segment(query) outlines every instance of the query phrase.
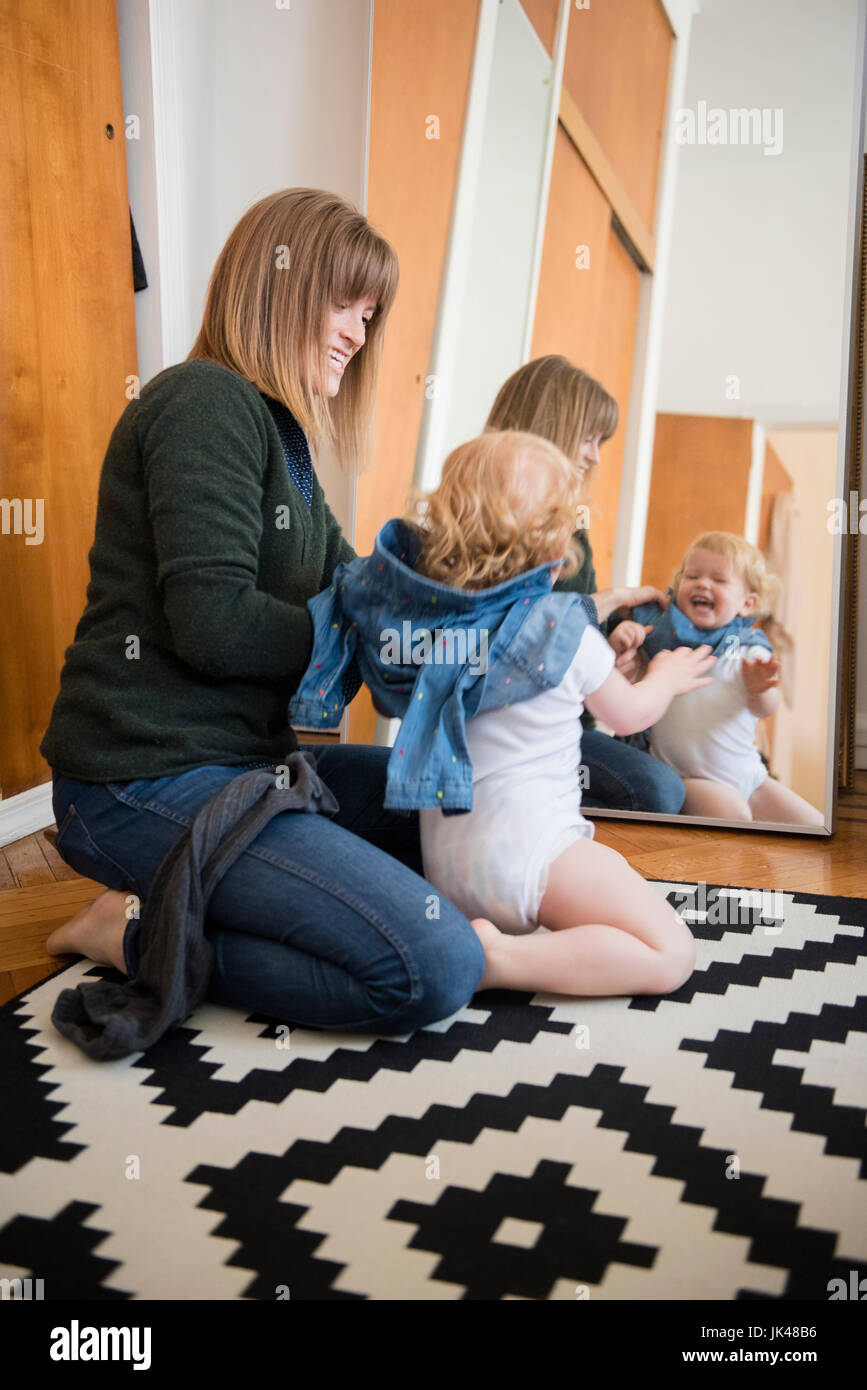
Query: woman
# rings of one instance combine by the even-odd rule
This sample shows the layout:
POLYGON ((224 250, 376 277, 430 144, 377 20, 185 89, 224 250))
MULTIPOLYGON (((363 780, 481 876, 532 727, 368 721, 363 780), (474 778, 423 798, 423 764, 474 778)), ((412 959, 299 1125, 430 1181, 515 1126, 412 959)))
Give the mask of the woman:
MULTIPOLYGON (((47 940, 51 954, 79 953, 135 976, 142 953, 139 919, 128 916, 127 894, 145 898, 159 864, 200 810, 240 773, 283 763, 299 744, 287 721, 287 703, 308 663, 313 629, 305 602, 329 584, 335 565, 354 556, 324 498, 307 446, 329 438, 343 463, 366 460, 384 326, 398 285, 396 254, 349 202, 317 189, 288 189, 262 199, 244 214, 220 254, 209 287, 201 330, 187 360, 163 371, 127 406, 114 431, 103 464, 86 607, 69 650, 42 752, 52 767, 58 850, 72 867, 112 889, 47 940)), ((216 885, 206 923, 215 959, 207 998, 310 1027, 404 1033, 449 1016, 471 999, 485 971, 484 950, 469 922, 422 879, 417 818, 386 813, 382 806, 389 749, 343 746, 314 748, 318 775, 340 804, 333 818, 301 811, 276 815, 216 885)))
MULTIPOLYGON (((559 355, 539 357, 518 369, 501 387, 485 425, 489 429, 515 429, 540 434, 557 445, 587 478, 599 463, 599 446, 615 432, 619 415, 617 403, 594 379, 559 355)), ((589 777, 582 804, 589 807, 678 814, 686 797, 683 783, 675 771, 637 747, 596 730, 592 716, 584 714, 581 753, 589 777)), ((651 600, 667 605, 667 597, 653 586, 597 590, 590 543, 585 528, 574 533, 584 553, 584 564, 572 578, 558 581, 555 588, 592 595, 602 627, 613 614, 651 600)), ((614 663, 628 677, 634 674, 635 653, 623 653, 614 663)))

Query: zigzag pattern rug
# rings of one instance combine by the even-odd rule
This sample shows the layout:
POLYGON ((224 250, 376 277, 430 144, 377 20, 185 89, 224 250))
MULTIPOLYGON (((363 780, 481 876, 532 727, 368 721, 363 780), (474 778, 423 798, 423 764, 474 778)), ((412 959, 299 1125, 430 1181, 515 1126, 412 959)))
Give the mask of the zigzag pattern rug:
POLYGON ((658 884, 691 923, 699 944, 697 971, 673 996, 601 999, 484 991, 456 1015, 401 1040, 310 1031, 208 1003, 149 1052, 111 1063, 92 1063, 52 1027, 49 1014, 60 988, 103 970, 81 961, 1 1008, 0 1277, 43 1278, 45 1299, 640 1300, 828 1300, 830 1280, 867 1276, 865 904, 860 900, 780 893, 781 921, 736 889, 715 890, 683 907, 694 885, 658 884))

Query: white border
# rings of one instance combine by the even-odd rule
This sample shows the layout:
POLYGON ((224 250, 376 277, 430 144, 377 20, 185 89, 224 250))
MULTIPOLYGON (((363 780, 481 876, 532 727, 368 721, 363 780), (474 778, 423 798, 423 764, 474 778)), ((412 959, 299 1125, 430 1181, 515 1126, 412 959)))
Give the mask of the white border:
POLYGON ((571 0, 560 0, 553 51, 553 66, 551 80, 551 97, 548 130, 542 164, 535 241, 530 281, 522 356, 522 362, 526 363, 530 358, 542 262, 551 178, 559 118, 559 110, 567 41, 571 0))
POLYGON ((452 201, 452 215, 445 256, 429 364, 429 375, 435 378, 438 390, 432 400, 425 395, 416 454, 413 482, 416 488, 428 490, 436 485, 441 468, 453 377, 457 358, 466 280, 469 266, 472 230, 499 5, 498 0, 480 0, 473 64, 468 94, 459 162, 452 201))
POLYGON ((766 442, 766 432, 763 424, 754 419, 751 438, 751 462, 748 480, 743 537, 752 544, 758 547, 765 462, 766 442))
POLYGON ((186 235, 187 219, 185 178, 183 168, 183 105, 180 99, 181 80, 177 56, 178 0, 149 0, 156 203, 163 366, 184 360, 191 346, 189 339, 189 281, 186 235))

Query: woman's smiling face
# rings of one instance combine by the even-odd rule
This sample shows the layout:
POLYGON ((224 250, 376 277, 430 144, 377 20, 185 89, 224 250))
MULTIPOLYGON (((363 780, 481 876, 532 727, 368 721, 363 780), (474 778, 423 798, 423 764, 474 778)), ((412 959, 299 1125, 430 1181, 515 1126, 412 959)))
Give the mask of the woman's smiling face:
POLYGON ((602 440, 601 434, 596 434, 583 442, 579 449, 577 465, 580 476, 585 477, 590 468, 599 463, 600 456, 599 451, 602 440))
POLYGON ((737 615, 746 616, 755 608, 758 595, 748 592, 743 582, 733 571, 731 561, 724 556, 699 547, 691 551, 687 556, 682 577, 675 596, 677 607, 699 628, 711 630, 725 626, 737 615))
POLYGON ((377 307, 375 299, 363 298, 350 303, 338 303, 333 305, 326 319, 325 341, 326 373, 326 393, 330 398, 337 395, 347 362, 365 344, 366 328, 377 307))

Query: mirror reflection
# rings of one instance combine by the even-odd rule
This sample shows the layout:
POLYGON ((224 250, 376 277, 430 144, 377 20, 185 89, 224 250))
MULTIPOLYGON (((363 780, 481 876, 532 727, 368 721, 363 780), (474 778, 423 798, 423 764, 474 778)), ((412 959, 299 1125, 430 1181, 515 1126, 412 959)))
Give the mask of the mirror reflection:
POLYGON ((820 12, 810 5, 704 0, 696 12, 657 0, 598 9, 503 0, 489 57, 476 53, 472 84, 485 83, 484 118, 468 116, 462 140, 480 162, 475 183, 459 179, 432 354, 434 388, 424 406, 415 471, 416 485, 435 486, 447 450, 485 429, 529 429, 563 448, 584 481, 579 570, 555 587, 591 596, 620 673, 635 683, 677 647, 708 647, 716 660, 706 685, 677 696, 651 727, 624 737, 584 710, 581 755, 585 807, 613 813, 643 812, 820 831, 829 824, 833 780, 831 656, 838 612, 830 511, 842 477, 839 440, 846 344, 850 214, 858 149, 856 77, 857 0, 820 12), (526 194, 542 169, 536 247, 527 238, 526 194), (521 237, 494 236, 511 225, 508 165, 521 199, 521 237), (558 103, 546 138, 539 116, 543 83, 558 103), (525 106, 524 140, 513 138, 525 106))

